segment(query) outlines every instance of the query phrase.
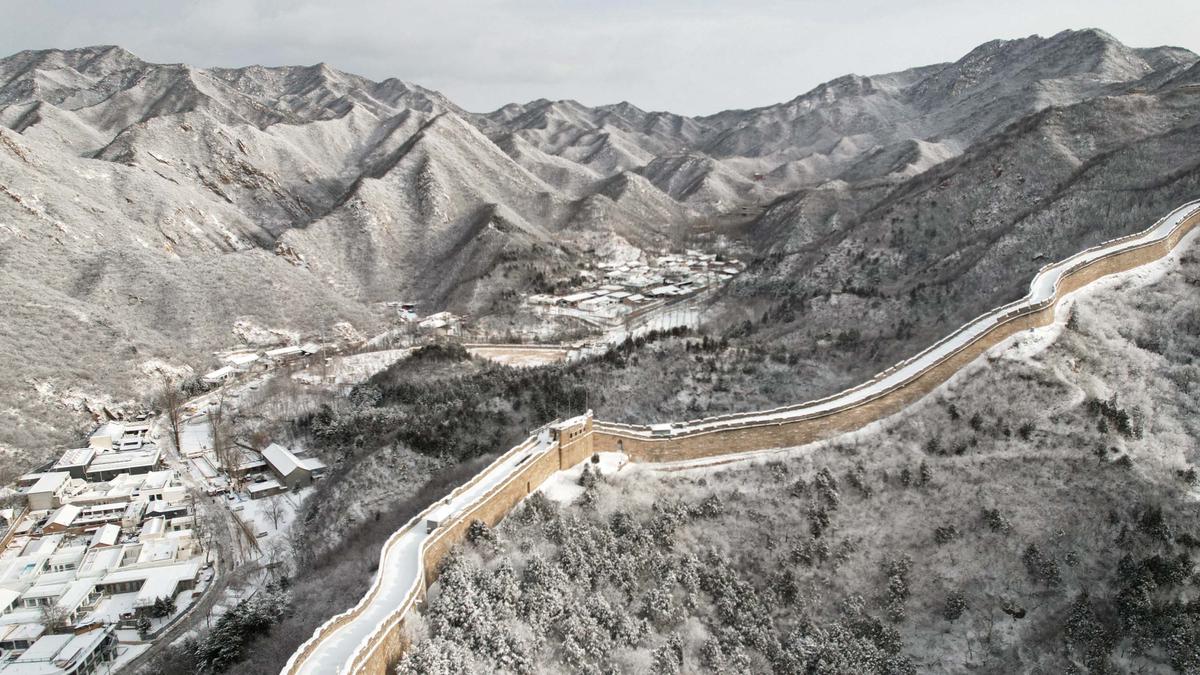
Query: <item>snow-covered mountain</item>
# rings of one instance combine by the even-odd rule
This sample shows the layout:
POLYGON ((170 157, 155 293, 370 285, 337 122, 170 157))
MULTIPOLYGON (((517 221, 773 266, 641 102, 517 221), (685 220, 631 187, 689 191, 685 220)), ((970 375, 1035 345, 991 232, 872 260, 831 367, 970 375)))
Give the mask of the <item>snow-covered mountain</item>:
MULTIPOLYGON (((856 251, 892 236, 885 269, 906 280, 915 260, 914 224, 899 241, 892 232, 897 218, 1006 223, 998 229, 957 228, 937 250, 961 270, 971 256, 1001 262, 1048 237, 1050 222, 1027 216, 1045 204, 1061 214, 1084 198, 1083 185, 1108 186, 1125 161, 1143 181, 1161 180, 1167 168, 1193 177, 1195 168, 1166 151, 1189 138, 1196 111, 1197 56, 1175 48, 1130 49, 1099 30, 987 43, 957 61, 880 76, 843 76, 779 105, 699 117, 644 111, 627 102, 591 108, 576 102, 539 100, 471 114, 436 92, 393 79, 377 82, 326 66, 219 69, 148 63, 117 47, 27 51, 0 60, 0 276, 10 329, 0 336, 0 372, 6 373, 0 445, 31 449, 61 440, 47 411, 63 402, 133 394, 149 363, 203 362, 208 351, 231 344, 235 322, 315 335, 344 320, 364 330, 380 325, 374 303, 401 299, 486 315, 496 299, 548 261, 566 264, 598 245, 657 249, 688 228, 746 205, 766 210, 748 229, 750 243, 765 256, 738 292, 758 297, 861 277, 856 251), (1011 227, 1018 213, 1028 225, 1011 227)), ((1076 233, 1054 241, 1067 250, 1096 233, 1076 233)), ((1168 196, 1162 191, 1145 203, 1147 212, 1168 196)))

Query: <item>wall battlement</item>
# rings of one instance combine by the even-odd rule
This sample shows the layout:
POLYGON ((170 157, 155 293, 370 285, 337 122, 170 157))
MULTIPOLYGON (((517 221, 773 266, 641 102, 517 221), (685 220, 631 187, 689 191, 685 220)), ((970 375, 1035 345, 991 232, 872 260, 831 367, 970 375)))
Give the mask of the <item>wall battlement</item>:
MULTIPOLYGON (((593 421, 591 413, 541 428, 451 495, 460 497, 487 487, 419 544, 416 563, 417 571, 406 594, 343 661, 338 672, 384 675, 404 652, 404 618, 425 596, 426 589, 436 580, 438 564, 464 537, 474 519, 494 525, 555 472, 574 466, 598 451, 624 452, 634 462, 670 462, 802 445, 857 429, 897 412, 930 392, 987 350, 1020 331, 1052 324, 1057 306, 1065 296, 1102 277, 1144 265, 1166 256, 1200 221, 1199 201, 1183 205, 1143 232, 1113 240, 1043 268, 1033 280, 1029 296, 977 318, 913 358, 884 371, 870 381, 825 399, 769 411, 722 416, 669 425, 669 429, 593 421)), ((392 554, 439 504, 432 505, 389 538, 381 554, 381 565, 371 590, 354 608, 326 622, 289 660, 283 675, 320 672, 311 668, 315 653, 328 643, 343 642, 330 637, 367 618, 371 605, 384 596, 380 580, 397 564, 392 554)))

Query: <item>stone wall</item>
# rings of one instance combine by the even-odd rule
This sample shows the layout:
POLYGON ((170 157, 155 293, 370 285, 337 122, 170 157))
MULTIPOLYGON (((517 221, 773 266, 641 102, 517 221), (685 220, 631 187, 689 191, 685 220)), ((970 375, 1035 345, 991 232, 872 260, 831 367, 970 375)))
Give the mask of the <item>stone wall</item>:
MULTIPOLYGON (((551 449, 527 461, 474 505, 457 516, 453 522, 445 523, 423 545, 422 562, 424 581, 413 595, 411 602, 405 602, 388 620, 385 628, 377 633, 358 672, 385 674, 398 661, 406 646, 404 638, 404 617, 414 604, 423 600, 426 591, 436 580, 440 564, 453 548, 464 540, 471 523, 476 519, 494 527, 519 503, 553 474, 587 459, 593 452, 592 417, 588 416, 550 428, 551 449)), ((526 445, 537 440, 536 434, 521 445, 526 445)))
MULTIPOLYGON (((689 432, 685 428, 668 437, 657 438, 635 432, 626 425, 594 423, 590 414, 550 428, 551 448, 526 462, 453 521, 445 523, 422 547, 423 578, 395 610, 349 670, 355 673, 388 674, 407 646, 404 637, 404 617, 424 598, 428 587, 436 580, 438 566, 451 549, 463 540, 473 519, 493 526, 505 517, 516 505, 554 473, 585 461, 594 451, 621 451, 637 462, 675 461, 802 445, 856 429, 900 411, 938 386, 987 350, 1016 333, 1052 323, 1057 305, 1063 296, 1099 278, 1152 262, 1166 255, 1200 220, 1199 212, 1183 222, 1170 236, 1159 242, 1124 250, 1072 268, 1063 276, 1054 298, 1041 306, 1019 308, 1006 314, 993 328, 910 379, 867 400, 829 412, 773 422, 749 419, 718 429, 689 432)), ((283 671, 289 675, 322 637, 356 616, 360 606, 328 622, 283 671)), ((526 449, 539 440, 537 433, 514 450, 526 449)), ((424 527, 424 512, 405 527, 424 527)))
POLYGON ((597 423, 594 442, 596 451, 625 452, 634 462, 661 462, 680 461, 766 449, 803 445, 857 429, 901 410, 928 393, 987 350, 1020 331, 1046 325, 1053 321, 1056 307, 1064 296, 1104 276, 1132 269, 1159 259, 1168 254, 1200 221, 1200 212, 1188 218, 1167 237, 1157 242, 1117 252, 1071 269, 1063 275, 1055 296, 1049 303, 1012 312, 989 331, 901 385, 866 401, 825 413, 774 422, 748 420, 743 423, 732 422, 727 428, 690 432, 679 428, 669 437, 656 438, 629 430, 628 426, 597 423))

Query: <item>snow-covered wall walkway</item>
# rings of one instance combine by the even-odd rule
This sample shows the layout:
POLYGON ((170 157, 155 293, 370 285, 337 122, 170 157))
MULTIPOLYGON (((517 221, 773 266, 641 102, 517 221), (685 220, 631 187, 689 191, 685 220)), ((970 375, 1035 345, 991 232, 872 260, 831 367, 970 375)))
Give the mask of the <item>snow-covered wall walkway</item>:
POLYGON ((1195 224, 1200 213, 1200 199, 1179 207, 1144 231, 1109 241, 1081 252, 1067 259, 1043 267, 1031 282, 1029 294, 1019 300, 982 315, 913 357, 880 373, 867 382, 825 398, 764 411, 731 414, 661 425, 633 425, 605 422, 596 422, 597 430, 631 438, 664 439, 764 424, 777 424, 825 415, 859 405, 906 386, 920 376, 986 336, 996 328, 1018 317, 1042 310, 1058 302, 1063 283, 1072 273, 1119 254, 1160 244, 1174 236, 1180 237, 1195 224))
MULTIPOLYGON (((355 607, 327 621, 291 658, 282 672, 286 675, 330 675, 355 672, 383 673, 386 659, 378 658, 382 643, 397 643, 404 616, 423 594, 426 575, 424 556, 437 539, 491 501, 500 501, 504 486, 520 475, 536 476, 539 484, 549 473, 528 471, 560 447, 558 437, 552 437, 548 426, 508 452, 444 500, 428 508, 391 536, 382 549, 379 569, 369 591, 355 607), (436 531, 428 532, 425 523, 429 518, 442 522, 436 531)), ((827 398, 766 411, 721 416, 665 425, 644 426, 595 422, 594 436, 666 444, 672 441, 733 430, 792 423, 858 408, 903 389, 934 369, 946 366, 1001 327, 1015 320, 1053 307, 1062 297, 1073 274, 1139 249, 1148 252, 1141 264, 1155 260, 1171 250, 1163 243, 1175 244, 1200 221, 1200 199, 1181 206, 1143 232, 1109 241, 1041 269, 1033 280, 1027 297, 981 316, 919 354, 884 371, 870 381, 827 398)), ((554 425, 576 436, 581 428, 593 436, 590 416, 554 425)), ((537 487, 531 483, 522 487, 523 494, 537 487)), ((512 495, 503 495, 506 509, 512 495)))

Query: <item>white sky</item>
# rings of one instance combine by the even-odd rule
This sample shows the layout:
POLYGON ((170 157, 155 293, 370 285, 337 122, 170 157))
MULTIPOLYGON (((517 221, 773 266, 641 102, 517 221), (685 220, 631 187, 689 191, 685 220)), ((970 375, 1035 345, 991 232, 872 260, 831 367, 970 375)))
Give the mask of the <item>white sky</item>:
POLYGON ((574 98, 590 106, 627 100, 643 108, 695 114, 781 102, 845 73, 874 74, 955 59, 988 39, 1052 34, 1067 28, 1100 27, 1133 47, 1176 45, 1200 52, 1200 13, 1195 0, 1093 0, 1062 2, 1051 0, 843 0, 839 1, 587 0, 483 0, 469 3, 454 0, 321 2, 306 0, 182 0, 138 2, 127 0, 0 0, 0 52, 11 53, 22 49, 117 44, 152 62, 184 62, 199 66, 308 65, 323 61, 334 67, 378 79, 392 76, 438 90, 471 111, 487 111, 516 100, 574 98))

